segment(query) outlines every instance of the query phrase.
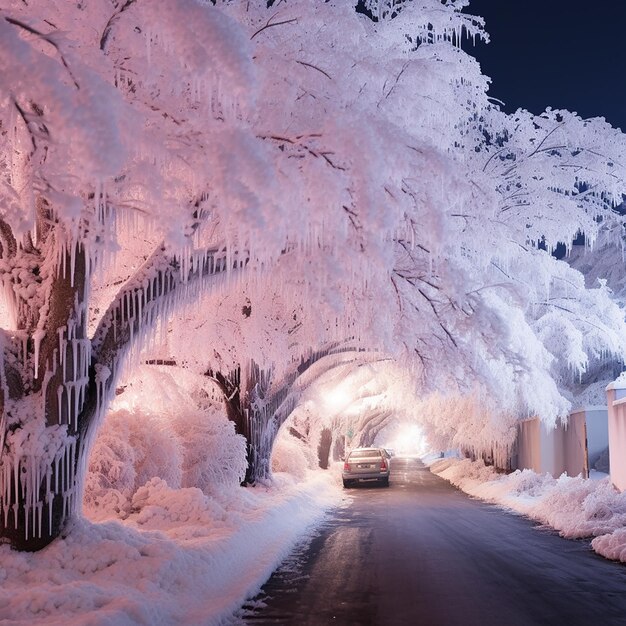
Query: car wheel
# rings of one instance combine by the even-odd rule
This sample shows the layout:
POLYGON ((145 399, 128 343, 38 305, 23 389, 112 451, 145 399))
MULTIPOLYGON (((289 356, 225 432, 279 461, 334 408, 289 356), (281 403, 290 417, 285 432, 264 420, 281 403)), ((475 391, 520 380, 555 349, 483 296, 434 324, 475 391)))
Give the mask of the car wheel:
POLYGON ((344 478, 343 483, 343 487, 345 488, 347 488, 351 487, 352 483, 352 481, 346 480, 344 478))
POLYGON ((384 487, 389 487, 389 477, 387 477, 382 479, 382 483, 384 487))

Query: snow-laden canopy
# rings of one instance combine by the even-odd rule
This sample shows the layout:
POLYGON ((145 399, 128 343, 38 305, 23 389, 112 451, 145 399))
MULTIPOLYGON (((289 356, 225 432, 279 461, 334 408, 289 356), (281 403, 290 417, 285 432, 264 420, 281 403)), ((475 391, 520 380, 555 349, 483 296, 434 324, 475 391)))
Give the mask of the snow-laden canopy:
POLYGON ((78 503, 89 448, 129 355, 149 359, 154 326, 162 326, 157 355, 213 377, 232 397, 244 370, 272 401, 262 405, 263 419, 300 401, 289 389, 298 379, 298 366, 347 351, 396 362, 411 393, 432 407, 424 423, 432 437, 479 446, 506 435, 517 418, 535 414, 552 423, 568 414, 577 385, 602 375, 605 365, 626 356, 624 315, 605 284, 586 284, 581 273, 549 252, 583 232, 589 247, 602 234, 622 227, 618 206, 625 192, 624 135, 600 119, 584 120, 566 111, 506 115, 487 95, 489 80, 459 44, 463 36, 486 38, 482 20, 464 11, 467 1, 367 0, 362 13, 346 0, 231 1, 173 0, 167 3, 108 0, 74 4, 61 0, 5 1, 0 18, 0 98, 0 265, 7 315, 3 344, 0 497, 16 514, 4 534, 20 534, 30 519, 31 538, 54 533, 78 503))

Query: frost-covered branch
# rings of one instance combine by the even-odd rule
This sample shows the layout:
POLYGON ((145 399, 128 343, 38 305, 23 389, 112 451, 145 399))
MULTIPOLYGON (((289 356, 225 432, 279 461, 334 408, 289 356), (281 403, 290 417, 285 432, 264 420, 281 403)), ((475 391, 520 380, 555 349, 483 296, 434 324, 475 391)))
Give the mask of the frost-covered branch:
POLYGON ((232 256, 225 251, 211 250, 188 257, 182 256, 170 256, 161 244, 143 266, 121 290, 101 320, 93 337, 93 358, 95 362, 114 371, 119 367, 120 356, 133 348, 133 343, 143 344, 147 338, 147 333, 157 321, 163 318, 173 305, 194 296, 196 291, 206 287, 206 281, 215 276, 220 276, 245 266, 247 261, 236 254, 232 256))

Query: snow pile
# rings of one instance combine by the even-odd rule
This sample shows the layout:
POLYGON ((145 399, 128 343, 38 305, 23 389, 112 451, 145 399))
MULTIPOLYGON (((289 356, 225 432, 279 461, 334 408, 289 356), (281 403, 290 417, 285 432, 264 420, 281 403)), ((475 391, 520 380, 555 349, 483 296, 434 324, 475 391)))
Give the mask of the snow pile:
POLYGON ((626 561, 626 508, 626 492, 618 492, 607 477, 597 481, 563 475, 556 479, 547 474, 537 474, 531 470, 518 470, 508 475, 501 474, 481 461, 452 458, 434 462, 431 467, 432 472, 439 475, 472 496, 501 505, 532 518, 557 530, 565 538, 595 537, 591 545, 596 552, 608 558, 626 561))
POLYGON ((255 594, 273 570, 312 523, 321 518, 324 511, 339 500, 340 493, 330 473, 309 473, 306 482, 297 483, 291 478, 278 475, 274 485, 254 489, 232 488, 210 498, 197 488, 172 489, 161 479, 153 478, 135 492, 127 518, 122 522, 113 520, 97 524, 83 519, 75 522, 69 532, 42 551, 34 554, 14 552, 7 546, 0 547, 0 622, 17 625, 48 624, 134 625, 139 624, 216 624, 236 610, 247 596, 255 594))

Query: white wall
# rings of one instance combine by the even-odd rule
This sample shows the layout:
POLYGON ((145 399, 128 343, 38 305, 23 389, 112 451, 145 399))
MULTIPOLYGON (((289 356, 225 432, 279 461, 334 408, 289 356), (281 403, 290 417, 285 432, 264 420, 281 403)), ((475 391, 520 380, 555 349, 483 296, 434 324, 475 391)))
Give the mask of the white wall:
POLYGON ((564 463, 563 440, 559 429, 549 429, 537 418, 521 421, 518 425, 517 456, 517 469, 531 469, 538 473, 549 473, 558 477, 564 470, 564 463))
POLYGON ((518 423, 517 456, 514 465, 516 469, 531 469, 538 473, 548 473, 555 477, 565 473, 573 477, 581 473, 583 477, 588 477, 588 467, 586 441, 586 433, 585 412, 580 412, 570 416, 567 426, 558 425, 554 428, 547 428, 537 417, 518 423))
POLYGON ((573 411, 573 414, 584 413, 585 415, 587 434, 587 446, 588 450, 589 466, 593 467, 602 453, 609 447, 608 422, 608 411, 606 406, 589 406, 573 411))
POLYGON ((517 446, 517 458, 512 469, 531 469, 539 473, 543 473, 541 458, 541 451, 540 422, 538 418, 521 421, 518 425, 517 446))
POLYGON ((626 384, 615 382, 607 385, 608 421, 610 472, 611 479, 616 488, 623 492, 626 488, 626 384))
POLYGON ((580 474, 585 478, 589 476, 588 447, 587 439, 588 435, 587 426, 587 412, 579 412, 570 414, 566 427, 560 427, 562 433, 563 447, 563 468, 568 476, 576 476, 580 474))

